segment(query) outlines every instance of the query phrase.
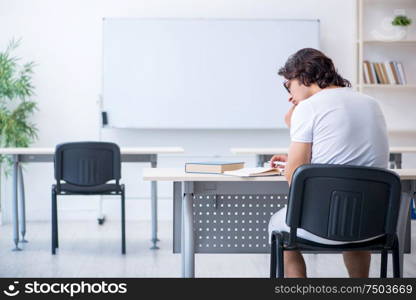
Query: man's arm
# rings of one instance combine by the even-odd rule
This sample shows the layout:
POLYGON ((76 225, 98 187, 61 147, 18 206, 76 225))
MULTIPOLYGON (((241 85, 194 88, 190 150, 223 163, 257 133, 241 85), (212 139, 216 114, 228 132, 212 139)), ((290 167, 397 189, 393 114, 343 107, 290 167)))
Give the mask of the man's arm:
POLYGON ((287 113, 285 115, 284 120, 288 128, 290 129, 291 125, 291 119, 293 112, 295 109, 297 104, 293 104, 289 109, 287 113))
POLYGON ((292 176, 296 168, 304 164, 309 164, 311 161, 311 155, 312 143, 292 142, 289 149, 288 154, 288 159, 287 163, 285 167, 285 176, 290 185, 292 176))

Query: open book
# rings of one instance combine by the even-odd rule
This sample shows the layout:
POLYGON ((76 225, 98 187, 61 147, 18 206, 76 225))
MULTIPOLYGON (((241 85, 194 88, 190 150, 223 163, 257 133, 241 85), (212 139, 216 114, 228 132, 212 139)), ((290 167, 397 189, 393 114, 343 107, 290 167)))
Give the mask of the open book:
POLYGON ((248 177, 269 176, 275 176, 284 175, 284 169, 282 168, 273 168, 261 167, 258 167, 254 168, 243 168, 238 170, 228 171, 224 171, 223 174, 225 175, 243 177, 248 177))

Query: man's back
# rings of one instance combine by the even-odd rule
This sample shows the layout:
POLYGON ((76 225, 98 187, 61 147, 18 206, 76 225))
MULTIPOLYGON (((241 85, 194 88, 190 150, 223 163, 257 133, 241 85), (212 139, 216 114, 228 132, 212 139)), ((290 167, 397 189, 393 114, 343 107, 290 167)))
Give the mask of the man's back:
MULTIPOLYGON (((386 168, 388 163, 388 142, 384 117, 376 101, 370 97, 354 92, 351 88, 351 83, 339 74, 332 60, 320 51, 312 48, 304 48, 291 55, 283 66, 279 69, 278 74, 284 77, 283 87, 288 91, 288 99, 292 104, 285 117, 286 123, 290 129, 291 141, 288 155, 274 155, 271 159, 271 166, 277 161, 286 161, 285 176, 290 185, 294 173, 299 166, 310 163, 345 164, 386 168)), ((344 251, 343 255, 344 261, 349 273, 350 277, 368 277, 371 258, 371 253, 367 251, 344 251)), ((306 267, 302 254, 296 250, 285 252, 284 258, 285 264, 285 277, 306 277, 306 267)), ((277 231, 291 231, 285 222, 286 216, 286 207, 273 214, 269 223, 269 232, 277 231)), ((301 228, 297 229, 296 236, 322 244, 341 244, 345 241, 325 239, 301 228)))
POLYGON ((349 164, 353 165, 370 166, 386 168, 388 164, 388 140, 386 126, 383 114, 377 102, 370 97, 354 91, 350 88, 333 88, 323 90, 298 104, 292 116, 291 131, 291 139, 295 142, 301 142, 312 143, 312 163, 349 164))

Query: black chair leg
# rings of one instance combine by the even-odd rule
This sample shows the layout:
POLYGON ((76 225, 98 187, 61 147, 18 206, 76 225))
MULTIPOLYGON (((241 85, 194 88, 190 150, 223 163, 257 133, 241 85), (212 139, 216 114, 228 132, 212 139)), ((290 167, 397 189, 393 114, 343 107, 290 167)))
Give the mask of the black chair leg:
POLYGON ((59 247, 59 232, 58 217, 57 196, 59 195, 56 195, 55 210, 55 245, 58 250, 59 247))
POLYGON ((126 252, 126 247, 125 228, 125 192, 123 187, 121 195, 121 223, 122 233, 121 231, 122 237, 122 254, 125 254, 126 252))
POLYGON ((280 233, 276 235, 276 242, 275 240, 277 251, 276 250, 277 256, 277 277, 280 278, 284 278, 284 261, 283 254, 284 256, 283 245, 283 237, 280 233))
POLYGON ((396 238, 393 247, 392 251, 393 261, 393 277, 395 278, 399 278, 401 277, 400 273, 400 266, 399 249, 399 245, 397 237, 396 238))
POLYGON ((385 278, 387 277, 387 273, 388 257, 388 251, 386 250, 382 250, 381 253, 380 274, 380 278, 385 278))
POLYGON ((57 243, 58 238, 57 227, 57 197, 55 188, 52 188, 52 194, 51 211, 52 213, 51 217, 52 221, 51 220, 52 230, 52 248, 51 250, 53 255, 57 254, 56 253, 57 243))
POLYGON ((271 256, 270 275, 271 278, 276 278, 276 272, 277 274, 277 278, 284 278, 284 266, 283 251, 284 253, 283 244, 283 235, 278 231, 274 231, 272 234, 271 256))
POLYGON ((274 233, 272 233, 271 238, 271 244, 270 263, 270 278, 276 278, 276 258, 277 252, 275 240, 276 240, 274 233))

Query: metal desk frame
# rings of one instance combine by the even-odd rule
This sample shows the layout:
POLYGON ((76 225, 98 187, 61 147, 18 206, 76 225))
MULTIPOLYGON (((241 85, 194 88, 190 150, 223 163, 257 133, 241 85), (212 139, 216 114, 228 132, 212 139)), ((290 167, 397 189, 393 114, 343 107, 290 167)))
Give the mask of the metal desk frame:
MULTIPOLYGON (((19 246, 19 242, 24 243, 28 242, 25 238, 26 234, 26 217, 24 184, 22 168, 22 163, 37 163, 54 162, 54 154, 11 154, 13 162, 12 173, 12 215, 13 237, 13 242, 15 247, 12 251, 18 251, 22 250, 19 246), (21 240, 19 236, 19 226, 20 228, 21 240)), ((151 249, 160 249, 157 245, 158 240, 157 233, 158 228, 157 223, 157 182, 152 180, 151 185, 151 240, 152 244, 151 249)), ((157 168, 157 154, 123 154, 122 150, 121 157, 122 163, 131 163, 135 162, 150 163, 152 168, 157 168)))

